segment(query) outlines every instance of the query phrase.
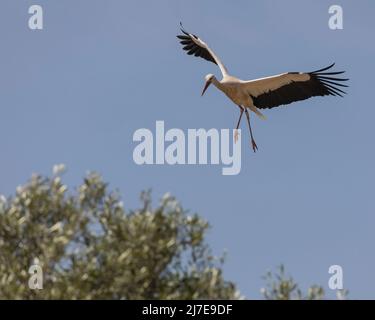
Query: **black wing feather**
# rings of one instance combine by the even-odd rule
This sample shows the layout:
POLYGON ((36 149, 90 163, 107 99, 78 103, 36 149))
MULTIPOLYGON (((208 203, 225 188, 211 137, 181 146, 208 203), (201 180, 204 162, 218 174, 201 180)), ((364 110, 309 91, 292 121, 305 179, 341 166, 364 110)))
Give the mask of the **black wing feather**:
POLYGON ((314 96, 323 96, 330 95, 343 97, 341 95, 347 93, 337 87, 348 87, 348 86, 336 82, 350 80, 346 79, 333 77, 327 77, 327 75, 336 75, 344 73, 346 71, 336 72, 323 72, 330 69, 335 65, 333 64, 325 68, 308 73, 310 76, 310 80, 294 82, 283 86, 275 90, 271 90, 257 96, 252 96, 253 102, 257 108, 262 109, 272 108, 292 103, 292 102, 304 100, 314 96))
POLYGON ((181 40, 180 42, 183 46, 183 50, 187 52, 188 55, 193 55, 197 57, 200 57, 215 64, 217 64, 214 58, 213 58, 208 50, 198 45, 193 41, 192 37, 199 38, 195 35, 191 34, 191 35, 183 29, 182 24, 181 26, 181 31, 184 35, 177 35, 177 38, 181 40))

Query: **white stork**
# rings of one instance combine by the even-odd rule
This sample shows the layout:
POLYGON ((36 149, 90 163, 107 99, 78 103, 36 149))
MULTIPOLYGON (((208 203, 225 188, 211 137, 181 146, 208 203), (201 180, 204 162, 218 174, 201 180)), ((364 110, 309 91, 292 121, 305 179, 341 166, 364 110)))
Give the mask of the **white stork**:
POLYGON ((211 83, 212 83, 240 108, 240 115, 237 123, 235 135, 235 143, 238 138, 238 128, 240 124, 243 112, 245 112, 251 137, 251 141, 254 152, 258 149, 254 139, 250 123, 248 108, 261 118, 265 119, 264 115, 258 109, 269 109, 294 102, 307 99, 314 96, 341 96, 346 93, 338 87, 349 87, 339 82, 349 80, 332 76, 344 73, 346 71, 336 72, 323 72, 335 66, 334 64, 322 69, 307 73, 303 72, 290 72, 264 78, 246 81, 241 80, 229 74, 225 66, 214 52, 198 36, 189 33, 184 30, 181 23, 181 30, 183 34, 177 36, 188 55, 193 55, 215 63, 219 67, 222 74, 222 80, 218 81, 212 73, 205 76, 205 85, 202 92, 202 97, 211 83))

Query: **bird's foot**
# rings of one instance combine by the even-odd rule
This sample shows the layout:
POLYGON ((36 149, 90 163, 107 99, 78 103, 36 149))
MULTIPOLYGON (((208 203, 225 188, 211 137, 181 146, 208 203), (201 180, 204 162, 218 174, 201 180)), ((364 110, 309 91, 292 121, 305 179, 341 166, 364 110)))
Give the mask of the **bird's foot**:
POLYGON ((235 129, 234 138, 234 143, 237 143, 239 135, 238 130, 239 129, 235 129))
POLYGON ((255 153, 258 149, 257 145, 254 139, 251 140, 253 150, 254 152, 255 153))

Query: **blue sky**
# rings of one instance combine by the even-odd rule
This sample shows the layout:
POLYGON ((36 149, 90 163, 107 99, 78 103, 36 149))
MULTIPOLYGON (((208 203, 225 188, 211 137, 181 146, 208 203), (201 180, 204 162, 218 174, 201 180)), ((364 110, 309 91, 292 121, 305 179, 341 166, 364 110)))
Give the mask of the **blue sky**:
POLYGON ((100 172, 113 188, 121 189, 126 207, 136 208, 140 190, 153 188, 155 200, 168 191, 182 202, 183 206, 207 219, 212 225, 208 240, 217 255, 227 249, 225 276, 234 281, 247 298, 260 298, 261 275, 282 262, 303 288, 313 283, 324 285, 330 298, 335 294, 327 287, 329 265, 340 264, 344 271, 344 286, 350 290, 350 298, 374 298, 375 271, 374 236, 375 214, 374 186, 375 176, 374 123, 375 111, 372 100, 375 47, 373 39, 375 6, 374 1, 269 1, 198 1, 164 0, 156 1, 84 0, 46 1, 3 0, 0 33, 2 41, 0 83, 1 126, 0 193, 9 195, 34 172, 50 174, 53 164, 64 163, 69 167, 64 180, 71 186, 77 186, 88 169, 100 172), (176 39, 180 19, 188 30, 201 36, 220 56, 232 74, 245 80, 290 71, 311 71, 336 62, 336 68, 346 70, 351 80, 348 95, 343 98, 316 98, 281 108, 264 111, 268 121, 252 120, 259 153, 253 154, 245 129, 242 141, 242 172, 236 176, 222 176, 219 166, 136 166, 133 161, 133 132, 139 128, 154 129, 156 120, 164 120, 166 128, 234 128, 238 115, 238 108, 212 86, 202 99, 200 95, 206 73, 221 74, 214 64, 186 56, 176 39), (31 31, 28 27, 28 7, 38 3, 44 8, 44 31, 31 31), (339 3, 344 9, 344 29, 333 31, 328 28, 328 7, 339 3))

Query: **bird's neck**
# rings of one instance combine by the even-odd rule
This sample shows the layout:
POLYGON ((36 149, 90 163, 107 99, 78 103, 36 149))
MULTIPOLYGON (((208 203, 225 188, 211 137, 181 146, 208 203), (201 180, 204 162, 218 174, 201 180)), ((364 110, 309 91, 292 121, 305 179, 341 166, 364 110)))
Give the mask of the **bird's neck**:
POLYGON ((223 87, 221 83, 215 78, 214 79, 213 77, 212 82, 218 89, 223 91, 223 87))

